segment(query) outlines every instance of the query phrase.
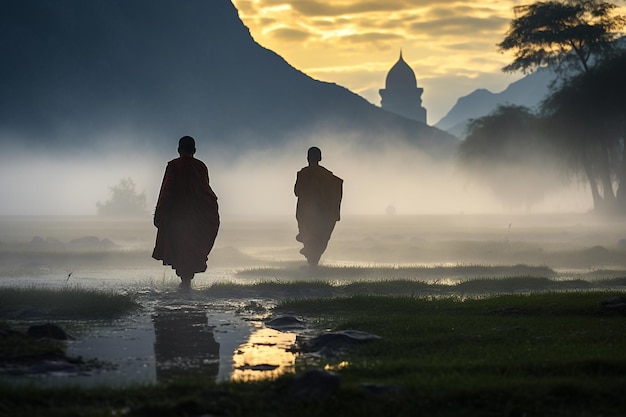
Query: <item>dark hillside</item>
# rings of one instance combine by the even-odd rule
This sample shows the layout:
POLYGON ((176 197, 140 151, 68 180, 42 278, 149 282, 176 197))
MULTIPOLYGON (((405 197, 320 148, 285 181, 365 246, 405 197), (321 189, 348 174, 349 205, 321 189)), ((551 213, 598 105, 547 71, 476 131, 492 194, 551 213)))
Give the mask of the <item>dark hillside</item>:
POLYGON ((186 133, 201 137, 226 150, 246 146, 279 146, 297 137, 318 133, 348 135, 382 143, 396 140, 412 142, 425 149, 447 152, 457 143, 453 137, 437 129, 390 114, 340 86, 315 80, 292 67, 277 54, 257 44, 239 18, 236 10, 229 0, 41 0, 35 1, 5 0, 0 18, 0 53, 4 62, 0 69, 0 143, 16 142, 20 145, 62 149, 96 146, 103 141, 139 146, 159 147, 186 133))

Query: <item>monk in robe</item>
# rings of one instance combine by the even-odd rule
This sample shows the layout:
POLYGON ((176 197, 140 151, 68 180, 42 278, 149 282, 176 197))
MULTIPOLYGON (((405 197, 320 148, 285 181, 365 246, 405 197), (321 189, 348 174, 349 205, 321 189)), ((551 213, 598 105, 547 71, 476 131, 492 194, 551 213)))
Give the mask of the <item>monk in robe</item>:
POLYGON ((320 149, 312 146, 307 153, 308 166, 298 172, 294 190, 297 200, 296 216, 299 232, 296 238, 304 246, 300 251, 306 258, 309 265, 313 267, 317 266, 322 254, 326 249, 330 238, 335 226, 336 222, 340 220, 340 210, 342 195, 343 180, 319 164, 322 158, 320 149))
POLYGON ((162 183, 154 215, 154 225, 158 228, 156 242, 152 257, 162 261, 164 265, 170 265, 181 279, 181 289, 190 289, 194 274, 207 271, 207 258, 215 242, 220 223, 217 198, 209 183, 208 169, 204 163, 193 157, 196 151, 195 140, 189 136, 184 136, 179 141, 179 157, 168 162, 162 183))

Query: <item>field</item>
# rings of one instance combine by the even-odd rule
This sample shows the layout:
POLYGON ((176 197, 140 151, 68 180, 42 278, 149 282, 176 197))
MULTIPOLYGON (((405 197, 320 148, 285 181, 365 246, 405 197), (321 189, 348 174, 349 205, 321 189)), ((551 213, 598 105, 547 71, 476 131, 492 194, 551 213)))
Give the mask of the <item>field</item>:
MULTIPOLYGON (((622 416, 624 407, 626 328, 623 306, 626 293, 625 227, 620 220, 605 221, 584 215, 508 216, 457 216, 347 218, 338 227, 320 268, 310 271, 299 257, 294 224, 281 219, 225 221, 206 273, 196 277, 192 294, 178 293, 173 273, 149 258, 154 231, 146 220, 7 218, 0 220, 0 322, 3 369, 7 371, 7 329, 21 331, 31 324, 49 321, 67 327, 77 340, 48 345, 52 351, 64 350, 70 355, 90 336, 110 350, 127 349, 124 332, 141 331, 153 359, 142 364, 157 369, 154 381, 133 383, 120 368, 111 373, 119 376, 96 383, 71 383, 96 379, 104 371, 89 369, 90 376, 51 376, 3 378, 0 384, 0 415, 148 416, 340 415, 349 416, 389 415, 622 416), (354 330, 376 336, 375 340, 311 351, 311 341, 324 333, 354 330), (205 354, 196 364, 190 360, 180 372, 172 372, 172 359, 162 361, 163 345, 175 350, 168 341, 178 338, 205 354), (270 318, 296 318, 298 326, 282 328, 265 325, 270 318), (264 362, 252 363, 266 348, 282 355, 262 357, 264 362), (191 333, 163 331, 163 322, 178 329, 196 329, 191 333)), ((99 355, 97 364, 106 367, 107 358, 99 355)))

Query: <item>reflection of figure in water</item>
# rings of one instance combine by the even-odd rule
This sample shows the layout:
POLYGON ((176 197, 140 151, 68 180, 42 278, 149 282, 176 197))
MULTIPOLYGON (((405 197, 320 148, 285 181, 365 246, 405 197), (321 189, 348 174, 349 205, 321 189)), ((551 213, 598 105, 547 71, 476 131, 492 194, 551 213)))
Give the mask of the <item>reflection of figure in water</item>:
POLYGON ((213 331, 215 326, 209 326, 206 312, 198 308, 180 309, 181 310, 158 309, 152 316, 155 332, 155 351, 157 378, 160 382, 181 377, 188 377, 192 374, 205 377, 217 377, 219 369, 219 344, 215 339, 213 331))
POLYGON ((309 165, 298 172, 294 190, 295 194, 298 198, 296 213, 299 232, 296 239, 304 244, 304 248, 299 252, 304 255, 311 266, 316 266, 326 248, 336 222, 340 220, 340 210, 343 180, 337 177, 330 171, 318 164, 322 158, 320 149, 312 146, 308 151, 307 158, 309 165))
POLYGON ((189 289, 195 273, 207 271, 206 263, 208 255, 212 248, 219 228, 220 221, 218 211, 217 197, 209 184, 208 169, 203 162, 193 157, 196 151, 194 138, 185 135, 179 142, 178 150, 180 157, 170 161, 167 165, 154 215, 154 224, 158 229, 155 246, 152 257, 158 260, 162 260, 164 265, 171 265, 181 279, 181 288, 189 289))

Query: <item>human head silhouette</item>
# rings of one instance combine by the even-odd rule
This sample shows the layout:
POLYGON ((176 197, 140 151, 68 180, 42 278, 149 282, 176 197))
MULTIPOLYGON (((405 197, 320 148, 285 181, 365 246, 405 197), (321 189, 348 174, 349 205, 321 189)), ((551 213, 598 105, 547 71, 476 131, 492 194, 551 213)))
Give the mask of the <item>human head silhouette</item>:
POLYGON ((317 147, 311 147, 308 149, 307 156, 307 161, 310 163, 316 163, 321 161, 322 159, 321 150, 317 147))
POLYGON ((190 136, 184 136, 179 140, 178 151, 181 154, 189 154, 193 155, 196 151, 195 142, 194 138, 190 136))

